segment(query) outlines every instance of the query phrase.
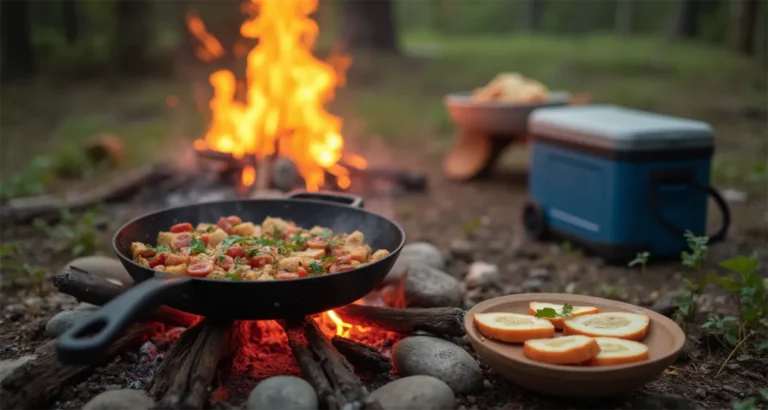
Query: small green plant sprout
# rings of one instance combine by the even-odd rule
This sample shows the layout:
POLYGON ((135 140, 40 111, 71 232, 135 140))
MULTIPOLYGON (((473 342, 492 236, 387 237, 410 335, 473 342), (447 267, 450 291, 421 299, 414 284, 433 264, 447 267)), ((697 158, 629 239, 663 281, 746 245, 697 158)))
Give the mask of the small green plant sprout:
POLYGON ((706 236, 697 236, 687 229, 684 234, 684 235, 689 251, 682 251, 681 256, 682 262, 684 266, 693 268, 700 271, 704 260, 707 254, 709 238, 706 236))
POLYGON ((43 267, 31 265, 23 261, 20 246, 16 243, 10 243, 0 246, 0 269, 7 273, 11 283, 20 286, 30 286, 40 295, 46 294, 47 272, 43 267))
POLYGON ((641 265, 641 271, 644 275, 645 273, 646 265, 648 261, 650 256, 650 252, 639 252, 633 260, 628 263, 628 267, 633 267, 637 265, 641 265))
POLYGON ((61 211, 61 217, 58 224, 51 226, 40 220, 36 220, 34 224, 35 228, 50 235, 54 242, 56 252, 66 251, 70 252, 73 256, 78 256, 97 253, 102 238, 98 228, 101 225, 105 222, 103 216, 96 210, 89 210, 80 214, 76 214, 66 209, 61 211))
POLYGON ((705 327, 714 327, 725 331, 725 339, 731 346, 735 346, 751 334, 764 332, 768 327, 768 294, 763 277, 758 272, 758 263, 757 254, 750 257, 738 256, 724 261, 719 265, 730 272, 725 275, 720 275, 714 271, 707 274, 704 280, 703 286, 713 283, 728 292, 738 307, 738 317, 728 317, 732 320, 719 322, 710 318, 705 327))
POLYGON ((535 317, 540 318, 565 318, 570 317, 573 310, 573 306, 569 304, 564 304, 559 314, 555 309, 549 307, 537 310, 535 317))
POLYGON ((768 403, 768 389, 763 389, 759 391, 760 397, 751 397, 746 399, 742 401, 737 401, 735 400, 730 403, 733 410, 757 410, 761 407, 758 407, 758 402, 761 398, 764 402, 768 403))

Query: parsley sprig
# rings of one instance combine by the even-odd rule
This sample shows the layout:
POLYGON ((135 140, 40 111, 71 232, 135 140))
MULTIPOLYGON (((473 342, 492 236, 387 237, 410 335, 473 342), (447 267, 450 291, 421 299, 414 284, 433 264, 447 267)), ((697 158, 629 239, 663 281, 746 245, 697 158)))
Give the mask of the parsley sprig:
POLYGON ((193 237, 190 242, 190 254, 194 255, 196 254, 203 253, 207 254, 209 252, 207 252, 204 240, 201 238, 193 237))
POLYGON ((573 306, 569 304, 564 304, 562 309, 559 314, 554 308, 550 308, 537 309, 535 317, 540 318, 569 318, 573 310, 573 306))

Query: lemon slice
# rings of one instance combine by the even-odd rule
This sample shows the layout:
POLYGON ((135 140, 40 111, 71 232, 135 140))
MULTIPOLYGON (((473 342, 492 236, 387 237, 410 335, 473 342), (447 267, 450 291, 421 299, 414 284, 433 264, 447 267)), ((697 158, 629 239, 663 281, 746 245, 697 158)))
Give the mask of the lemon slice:
POLYGON ((506 313, 498 312, 496 313, 480 313, 474 315, 474 323, 480 333, 489 338, 501 341, 522 343, 529 339, 546 338, 550 338, 554 336, 555 328, 549 321, 527 315, 511 313, 506 313))
POLYGON ((600 353, 591 359, 587 364, 591 366, 599 366, 614 365, 638 362, 643 361, 648 359, 648 347, 640 342, 609 337, 594 337, 595 340, 600 348, 600 353))
POLYGON ((646 337, 650 322, 648 316, 640 314, 625 312, 606 312, 602 313, 590 314, 568 318, 564 322, 563 333, 567 335, 583 335, 597 337, 612 337, 630 340, 641 341, 646 337))
MULTIPOLYGON (((543 302, 531 302, 529 305, 529 314, 535 316, 538 310, 549 308, 554 309, 557 313, 561 313, 564 305, 560 304, 547 303, 543 302)), ((587 306, 573 306, 573 309, 570 314, 571 316, 578 316, 588 314, 598 313, 600 308, 587 306)), ((556 329, 562 329, 563 327, 564 318, 557 317, 559 318, 542 318, 551 321, 556 329)))
POLYGON ((580 335, 574 335, 548 339, 537 339, 527 340, 524 345, 524 354, 532 360, 545 363, 554 364, 579 364, 588 361, 600 353, 600 348, 594 338, 580 335))

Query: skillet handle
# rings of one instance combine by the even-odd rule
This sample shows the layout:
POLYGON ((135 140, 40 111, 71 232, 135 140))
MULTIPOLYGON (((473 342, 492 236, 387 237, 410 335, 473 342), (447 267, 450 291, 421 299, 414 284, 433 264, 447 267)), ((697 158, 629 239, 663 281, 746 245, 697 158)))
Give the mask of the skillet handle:
POLYGON ((304 199, 317 200, 344 204, 356 208, 364 208, 364 201, 362 197, 356 195, 331 192, 311 192, 303 190, 295 190, 286 194, 286 199, 304 199))
POLYGON ((135 318, 141 312, 146 309, 153 308, 173 297, 177 297, 190 290, 192 282, 192 277, 164 278, 155 277, 144 281, 131 288, 96 311, 92 315, 77 323, 70 329, 61 335, 57 341, 57 352, 59 360, 66 364, 88 364, 97 361, 110 345, 135 318))

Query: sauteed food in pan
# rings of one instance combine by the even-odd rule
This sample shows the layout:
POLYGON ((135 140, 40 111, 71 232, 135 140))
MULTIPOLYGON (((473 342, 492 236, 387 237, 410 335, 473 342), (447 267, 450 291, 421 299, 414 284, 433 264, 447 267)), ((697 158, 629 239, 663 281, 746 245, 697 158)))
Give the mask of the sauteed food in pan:
POLYGON ((293 222, 268 216, 260 225, 243 221, 237 216, 221 217, 217 223, 200 223, 195 227, 190 223, 179 223, 171 226, 169 231, 159 233, 156 246, 134 241, 131 245, 133 261, 156 270, 174 274, 225 280, 283 280, 337 273, 360 267, 388 256, 390 251, 382 249, 373 252, 364 241, 364 235, 359 231, 348 233, 336 233, 328 228, 316 226, 308 230, 298 226, 293 222))

